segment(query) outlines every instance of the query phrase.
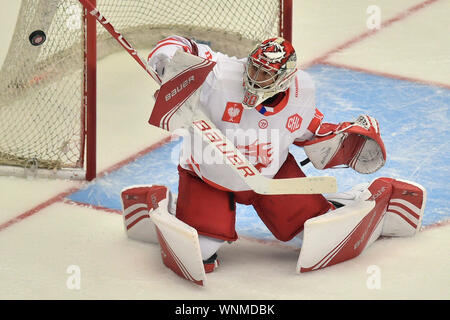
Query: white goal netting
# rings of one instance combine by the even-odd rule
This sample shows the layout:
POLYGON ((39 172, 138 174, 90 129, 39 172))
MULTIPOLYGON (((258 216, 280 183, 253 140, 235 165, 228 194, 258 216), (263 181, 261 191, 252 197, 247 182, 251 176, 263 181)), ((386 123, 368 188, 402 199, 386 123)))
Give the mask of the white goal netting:
MULTIPOLYGON (((86 41, 84 11, 78 0, 23 0, 7 55, 0 71, 0 165, 53 169, 70 168, 83 168, 85 143, 85 102, 84 71, 86 41), (29 41, 30 33, 41 29, 47 37, 42 45, 34 46, 29 41)), ((156 42, 164 37, 175 34, 187 36, 206 42, 214 49, 231 55, 244 56, 256 42, 279 34, 280 10, 280 0, 235 0, 213 1, 187 0, 158 1, 144 0, 97 0, 97 8, 128 41, 145 57, 149 53, 143 48, 151 48, 156 42)), ((110 35, 97 22, 98 59, 122 49, 110 35)))

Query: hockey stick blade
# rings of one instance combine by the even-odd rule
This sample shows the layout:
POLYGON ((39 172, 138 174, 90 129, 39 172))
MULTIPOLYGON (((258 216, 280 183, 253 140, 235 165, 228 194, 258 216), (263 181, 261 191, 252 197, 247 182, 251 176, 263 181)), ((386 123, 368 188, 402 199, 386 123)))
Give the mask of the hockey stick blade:
POLYGON ((310 194, 333 193, 337 192, 337 182, 335 178, 330 176, 296 178, 282 179, 272 179, 259 175, 259 176, 248 177, 247 183, 256 193, 269 195, 282 194, 310 194))

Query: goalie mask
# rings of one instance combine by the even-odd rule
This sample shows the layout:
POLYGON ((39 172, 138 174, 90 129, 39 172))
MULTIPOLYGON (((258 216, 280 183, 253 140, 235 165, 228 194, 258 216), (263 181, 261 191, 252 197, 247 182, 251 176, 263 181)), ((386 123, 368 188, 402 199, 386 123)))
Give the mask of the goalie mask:
POLYGON ((256 46, 249 55, 247 61, 244 73, 244 78, 245 90, 243 104, 244 108, 253 108, 257 106, 265 100, 280 92, 287 90, 291 83, 292 78, 297 70, 296 66, 297 62, 295 50, 289 41, 279 37, 266 40, 256 46))

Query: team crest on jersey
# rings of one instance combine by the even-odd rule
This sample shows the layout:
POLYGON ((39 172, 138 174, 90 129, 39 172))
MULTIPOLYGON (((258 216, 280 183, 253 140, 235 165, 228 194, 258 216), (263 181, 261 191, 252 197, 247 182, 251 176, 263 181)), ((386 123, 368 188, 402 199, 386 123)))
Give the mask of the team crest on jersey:
POLYGON ((300 115, 296 114, 295 114, 293 115, 292 115, 287 119, 286 128, 292 133, 299 129, 301 126, 302 121, 302 117, 300 115))
POLYGON ((240 123, 243 111, 243 107, 241 103, 229 102, 226 105, 226 107, 223 115, 222 120, 223 121, 234 123, 240 123))

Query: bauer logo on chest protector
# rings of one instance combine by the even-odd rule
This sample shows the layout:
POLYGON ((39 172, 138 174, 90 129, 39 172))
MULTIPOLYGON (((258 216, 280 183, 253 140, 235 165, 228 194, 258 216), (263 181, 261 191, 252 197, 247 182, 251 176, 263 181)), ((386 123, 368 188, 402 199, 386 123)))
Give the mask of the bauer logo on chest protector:
POLYGON ((302 117, 300 115, 296 114, 292 115, 287 119, 286 125, 286 128, 292 133, 299 129, 301 126, 302 121, 302 117))
POLYGON ((243 111, 243 107, 241 103, 229 102, 226 105, 225 111, 223 115, 222 120, 223 121, 234 123, 240 123, 243 111))

